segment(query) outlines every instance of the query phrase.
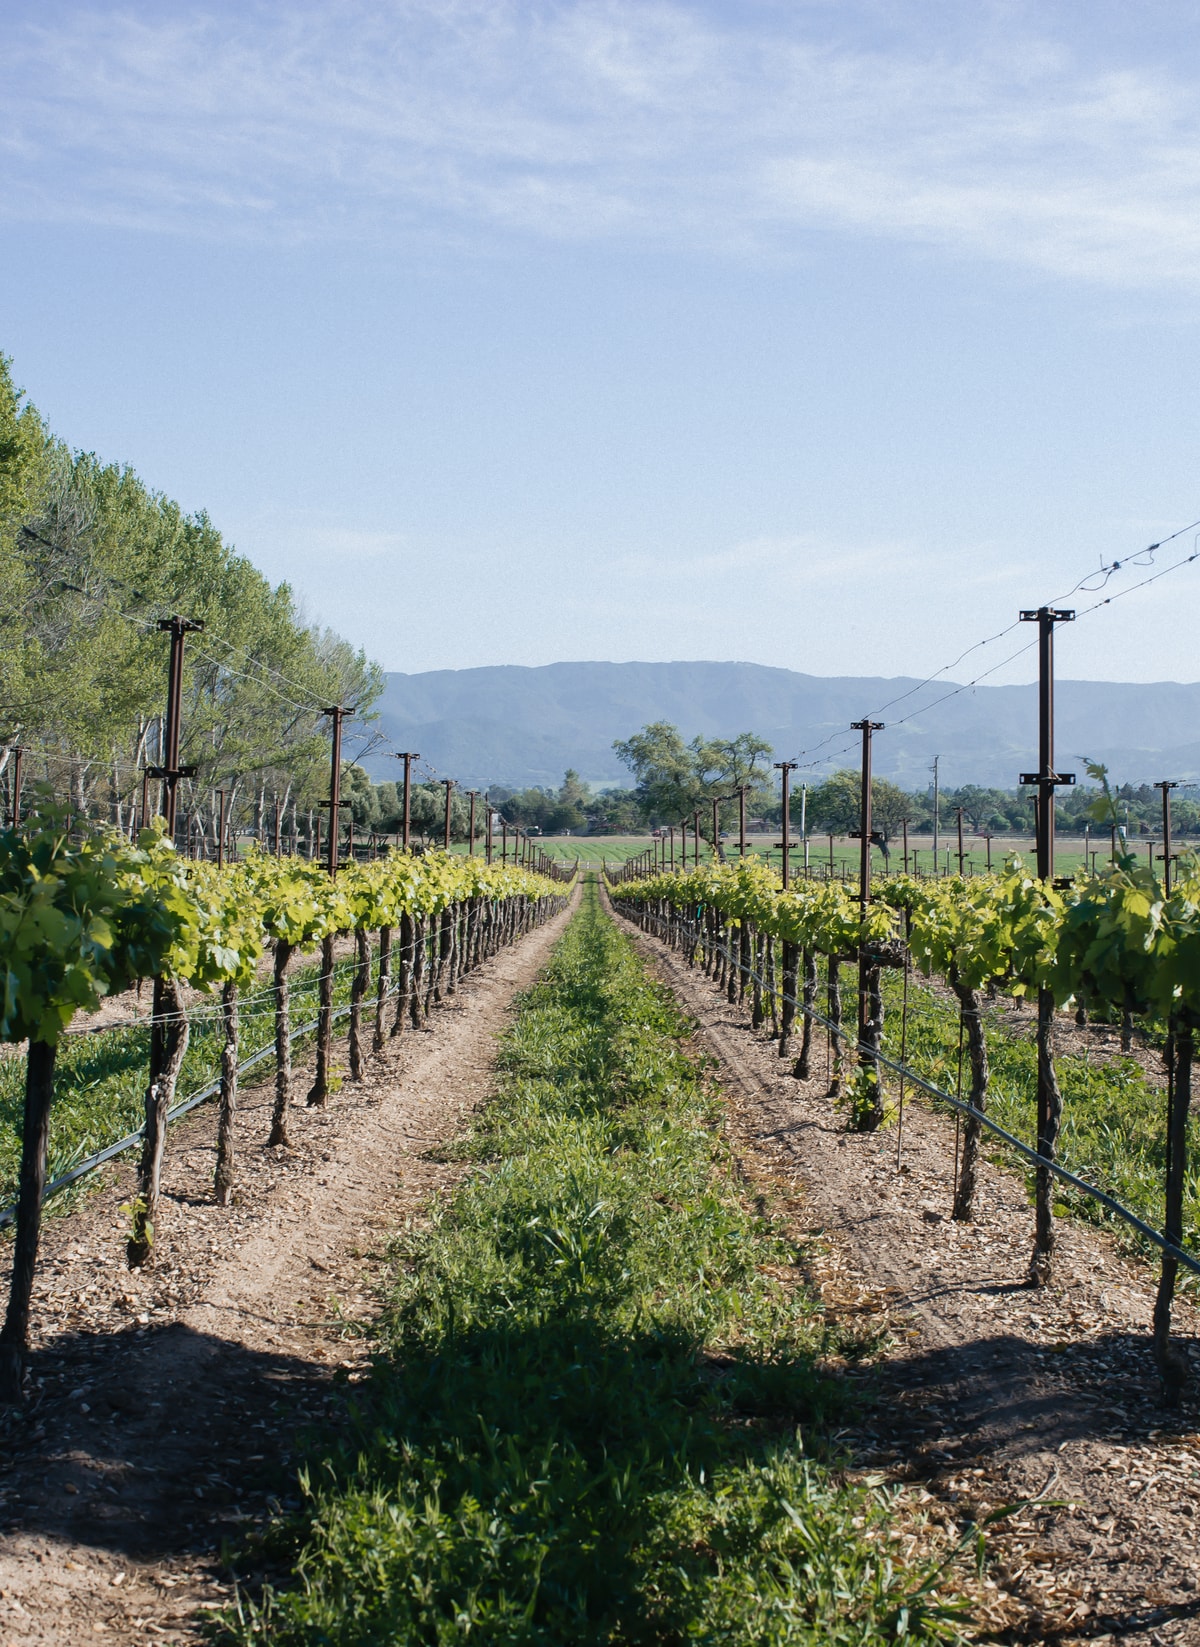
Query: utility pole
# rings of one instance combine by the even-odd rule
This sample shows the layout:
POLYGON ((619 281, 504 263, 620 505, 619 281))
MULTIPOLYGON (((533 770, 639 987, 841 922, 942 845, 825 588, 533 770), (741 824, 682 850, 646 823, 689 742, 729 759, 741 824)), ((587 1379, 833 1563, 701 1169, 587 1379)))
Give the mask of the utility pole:
POLYGON ((865 719, 851 724, 851 729, 861 731, 862 738, 860 813, 860 881, 859 894, 860 910, 864 918, 870 899, 870 852, 872 841, 872 799, 871 795, 872 749, 872 735, 874 731, 884 729, 884 724, 865 719))
POLYGON ((933 778, 933 853, 934 873, 936 878, 938 867, 940 808, 939 771, 940 755, 935 755, 932 766, 933 778))
POLYGON ((402 821, 402 849, 407 852, 410 845, 411 770, 412 762, 420 758, 419 752, 402 752, 394 756, 404 763, 402 821))
POLYGON ((158 631, 169 633, 171 641, 168 671, 168 689, 166 719, 161 750, 162 764, 148 769, 149 775, 162 780, 161 805, 169 839, 174 843, 177 809, 177 788, 180 777, 195 777, 197 770, 196 764, 180 767, 179 760, 184 643, 185 634, 204 631, 203 621, 174 616, 157 622, 158 631))
POLYGON ((782 884, 785 891, 789 888, 790 875, 790 773, 798 764, 792 760, 774 763, 775 769, 781 771, 782 809, 782 884))
POLYGON ((444 829, 444 848, 446 852, 450 852, 451 842, 452 791, 456 787, 455 780, 445 778, 440 781, 445 788, 444 829))
POLYGON ((1054 683, 1053 640, 1055 624, 1073 621, 1075 611, 1042 607, 1035 610, 1021 610, 1020 620, 1039 623, 1039 772, 1031 774, 1021 774, 1021 784, 1036 784, 1038 792, 1037 825, 1038 876, 1045 882, 1053 881, 1054 870, 1054 812, 1055 790, 1057 786, 1074 784, 1074 774, 1058 774, 1054 764, 1054 683))
MULTIPOLYGON (((1074 621, 1073 610, 1045 607, 1020 611, 1020 621, 1038 623, 1039 655, 1039 772, 1021 775, 1021 784, 1037 784, 1037 845, 1038 875, 1047 886, 1052 885, 1054 865, 1054 800, 1056 786, 1074 783, 1074 774, 1058 774, 1054 762, 1053 636, 1056 623, 1074 621)), ((1051 990, 1043 987, 1038 991, 1037 1064, 1037 1152, 1049 1162, 1055 1159, 1062 1103, 1053 1063, 1054 996, 1051 990)), ((1035 1205, 1035 1243, 1030 1275, 1035 1284, 1046 1284, 1050 1278, 1050 1259, 1054 1244, 1053 1217, 1053 1184, 1049 1166, 1040 1164, 1036 1168, 1035 1205)))
POLYGON ((475 849, 476 827, 476 802, 479 791, 469 790, 468 795, 470 804, 469 825, 469 855, 474 857, 475 849))
MULTIPOLYGON (((16 830, 20 820, 20 810, 23 770, 24 749, 18 745, 12 748, 11 807, 11 829, 16 830)), ((145 802, 143 797, 143 819, 145 811, 145 802)))
POLYGON ((331 877, 336 876, 338 865, 340 838, 340 810, 345 803, 341 802, 340 785, 342 726, 345 715, 354 713, 353 709, 338 705, 320 711, 331 718, 331 759, 330 792, 328 801, 320 804, 329 808, 330 818, 327 843, 327 870, 331 877))
MULTIPOLYGON (((866 718, 850 727, 862 733, 860 793, 860 876, 859 895, 860 917, 864 924, 870 900, 870 856, 873 830, 872 807, 872 736, 874 731, 884 729, 883 723, 877 723, 866 718)), ((871 1025, 870 1003, 873 967, 870 958, 859 940, 858 1021, 859 1062, 864 1067, 873 1067, 878 1084, 878 1069, 876 1058, 869 1053, 868 1046, 873 1044, 877 1050, 881 1025, 871 1025)), ((876 1113, 871 1126, 872 1131, 883 1122, 881 1093, 875 1104, 876 1113)))
POLYGON ((803 783, 801 787, 801 829, 803 852, 803 864, 806 880, 809 872, 809 844, 807 832, 807 783, 803 783))
POLYGON ((1162 794, 1163 838, 1163 882, 1164 892, 1169 896, 1171 888, 1171 815, 1170 792, 1178 786, 1178 781, 1160 780, 1153 786, 1159 788, 1162 794))

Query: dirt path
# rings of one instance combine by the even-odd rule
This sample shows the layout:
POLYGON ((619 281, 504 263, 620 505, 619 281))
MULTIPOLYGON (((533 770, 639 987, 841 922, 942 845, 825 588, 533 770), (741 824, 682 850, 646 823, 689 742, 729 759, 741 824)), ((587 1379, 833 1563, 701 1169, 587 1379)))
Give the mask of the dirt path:
POLYGON ((35 1303, 35 1394, 24 1412, 6 1415, 0 1435, 6 1467, 0 1489, 0 1647, 18 1643, 198 1641, 197 1610, 223 1603, 230 1591, 217 1552, 296 1490, 292 1463, 309 1424, 337 1418, 347 1383, 364 1376, 375 1286, 389 1232, 455 1183, 464 1168, 438 1160, 435 1147, 460 1136, 489 1089, 497 1035, 507 1024, 515 992, 531 983, 569 918, 569 910, 480 968, 434 1015, 427 1032, 404 1031, 358 1087, 346 1084, 327 1110, 293 1109, 289 1150, 264 1148, 273 1090, 261 1087, 243 1095, 238 1198, 229 1210, 212 1204, 215 1116, 208 1105, 172 1131, 156 1266, 131 1276, 123 1260, 128 1218, 119 1210, 134 1186, 131 1166, 123 1166, 75 1212, 47 1223, 35 1303))
MULTIPOLYGON (((880 1397, 867 1429, 850 1437, 861 1462, 897 1480, 918 1480, 931 1495, 930 1511, 949 1523, 1027 1496, 1070 1502, 1068 1508, 1026 1513, 992 1541, 1000 1557, 987 1616, 1010 1630, 993 1639, 1034 1642, 1200 1643, 1200 1394, 1194 1386, 1182 1410, 1163 1409, 1148 1336, 1156 1277, 1150 1266, 1123 1258, 1109 1233, 1061 1220, 1053 1286, 1035 1292, 1026 1285, 1033 1214, 1020 1176, 985 1161, 980 1176, 979 1217, 969 1226, 950 1221, 955 1124, 913 1103, 906 1110, 901 1171, 896 1169, 896 1131, 854 1136, 826 1097, 824 1038, 814 1041, 815 1079, 797 1083, 772 1042, 749 1030, 747 1010, 728 1005, 708 978, 624 922, 659 975, 675 989, 721 1066, 737 1139, 755 1167, 801 1197, 801 1221, 826 1237, 819 1278, 833 1314, 860 1318, 868 1335, 887 1311, 893 1346, 870 1375, 880 1397)), ((1176 1320, 1200 1373, 1200 1320, 1182 1305, 1176 1320)))

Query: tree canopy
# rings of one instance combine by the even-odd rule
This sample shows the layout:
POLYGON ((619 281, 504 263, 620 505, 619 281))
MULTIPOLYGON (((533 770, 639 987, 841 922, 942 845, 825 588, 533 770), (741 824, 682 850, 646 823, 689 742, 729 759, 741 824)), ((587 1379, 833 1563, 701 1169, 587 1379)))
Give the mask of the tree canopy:
MULTIPOLYGON (((661 720, 646 725, 629 739, 614 741, 614 749, 635 778, 635 793, 646 821, 657 824, 673 824, 691 816, 698 808, 707 810, 712 799, 728 800, 739 785, 749 786, 748 805, 760 803, 769 796, 771 744, 749 731, 730 739, 706 739, 697 735, 686 745, 676 726, 661 720)), ((700 820, 711 834, 711 815, 700 820)))
POLYGON ((360 650, 304 619, 286 582, 273 588, 248 560, 234 552, 205 513, 189 514, 171 499, 148 488, 131 469, 67 447, 53 436, 14 385, 9 360, 0 356, 0 772, 17 744, 26 749, 26 771, 78 811, 130 828, 143 768, 159 759, 159 718, 164 704, 168 641, 156 625, 174 613, 202 621, 205 630, 187 638, 180 757, 200 770, 181 792, 181 807, 210 824, 215 789, 225 788, 232 809, 308 800, 322 792, 327 770, 327 704, 353 702, 365 716, 382 687, 382 673, 360 650))

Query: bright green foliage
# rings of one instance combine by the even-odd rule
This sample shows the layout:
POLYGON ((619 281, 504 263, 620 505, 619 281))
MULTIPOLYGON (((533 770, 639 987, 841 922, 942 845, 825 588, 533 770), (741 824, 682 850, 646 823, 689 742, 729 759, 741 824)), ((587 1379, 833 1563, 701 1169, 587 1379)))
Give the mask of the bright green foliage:
MULTIPOLYGON (((103 998, 141 979, 167 973, 212 993, 229 981, 250 992, 242 1002, 242 1053, 249 1056, 272 1042, 270 990, 253 988, 269 940, 283 936, 299 952, 315 949, 326 935, 361 925, 369 929, 395 924, 404 909, 415 914, 439 912, 451 899, 561 896, 563 887, 517 869, 433 854, 420 858, 398 854, 345 869, 335 881, 316 863, 257 854, 222 869, 178 856, 163 837, 160 824, 142 833, 136 849, 117 836, 93 836, 73 847, 62 829, 35 822, 16 835, 0 832, 0 965, 4 966, 2 1040, 52 1039, 80 1009, 93 1011, 103 998)), ((50 1143, 50 1176, 136 1127, 142 1117, 149 1030, 133 1025, 63 1040, 50 1143)), ((15 1188, 23 1098, 20 1064, 0 1065, 0 1185, 5 1196, 15 1188)), ((193 1013, 193 1031, 181 1077, 182 1091, 195 1090, 215 1077, 220 1053, 219 1025, 203 1007, 193 1013)), ((293 1008, 299 1020, 315 1010, 316 969, 292 978, 293 1008)), ((347 999, 352 961, 335 971, 335 1002, 347 999)))
POLYGON ((658 874, 621 884, 617 896, 627 900, 671 903, 677 909, 715 908, 736 925, 749 920, 761 932, 789 940, 804 948, 845 958, 857 955, 860 944, 883 944, 895 938, 898 923, 896 910, 884 900, 869 905, 864 920, 856 896, 839 882, 797 882, 785 893, 778 873, 755 856, 727 863, 706 863, 683 874, 658 874))
POLYGON ((703 807, 702 832, 711 835, 711 798, 728 795, 739 784, 749 784, 755 804, 768 797, 769 772, 765 765, 772 752, 769 744, 751 733, 743 733, 731 740, 694 738, 686 746, 676 727, 666 721, 647 724, 629 739, 615 742, 613 748, 637 780, 636 797, 646 818, 674 824, 703 807))
POLYGON ((910 952, 923 970, 953 977, 961 985, 975 991, 993 982, 1018 996, 1052 979, 1065 905, 1061 895, 1024 872, 1019 859, 1013 858, 1002 876, 951 878, 923 881, 910 877, 894 877, 877 887, 878 897, 908 912, 910 952))
POLYGON ((803 1455, 796 1427, 803 1422, 815 1446, 839 1396, 814 1363, 824 1335, 819 1312, 802 1291, 770 1278, 797 1256, 772 1219, 747 1207, 718 1134, 713 1097, 685 1046, 691 1027, 591 902, 560 946, 548 977, 530 993, 502 1055, 502 1089, 472 1147, 488 1168, 467 1182, 427 1230, 402 1241, 375 1384, 364 1399, 361 1441, 308 1486, 308 1511, 280 1541, 297 1568, 296 1586, 250 1610, 230 1632, 240 1643, 353 1647, 386 1642, 522 1644, 687 1642, 847 1644, 905 1640, 925 1641, 956 1633, 950 1614, 926 1579, 890 1559, 888 1498, 844 1485, 803 1455))
POLYGON ((0 1039, 11 1042, 29 1039, 52 1043, 78 1010, 95 1010, 104 996, 124 988, 139 977, 157 973, 187 931, 188 915, 180 900, 167 895, 145 878, 150 868, 149 855, 114 839, 90 838, 72 846, 65 827, 51 818, 29 831, 0 833, 0 966, 4 975, 0 1006, 0 1039))

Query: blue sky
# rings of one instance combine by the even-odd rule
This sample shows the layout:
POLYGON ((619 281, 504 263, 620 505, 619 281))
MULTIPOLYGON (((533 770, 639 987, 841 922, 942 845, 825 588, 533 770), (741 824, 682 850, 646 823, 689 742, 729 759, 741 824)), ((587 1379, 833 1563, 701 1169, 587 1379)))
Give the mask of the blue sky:
MULTIPOLYGON (((0 16, 6 107, 0 127, 0 347, 55 430, 212 516, 241 551, 394 670, 589 659, 739 658, 827 674, 925 674, 1096 567, 1200 518, 1197 322, 1200 317, 1200 57, 1192 8, 1163 4, 822 3, 353 3, 76 5, 12 0, 0 16)), ((1199 678, 1200 561, 1064 631, 1057 654, 1063 675, 1135 680, 1199 678)), ((1030 653, 989 678, 1030 679, 1030 653)))

